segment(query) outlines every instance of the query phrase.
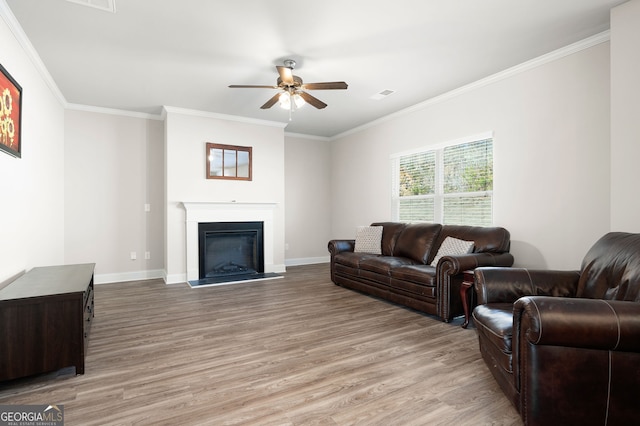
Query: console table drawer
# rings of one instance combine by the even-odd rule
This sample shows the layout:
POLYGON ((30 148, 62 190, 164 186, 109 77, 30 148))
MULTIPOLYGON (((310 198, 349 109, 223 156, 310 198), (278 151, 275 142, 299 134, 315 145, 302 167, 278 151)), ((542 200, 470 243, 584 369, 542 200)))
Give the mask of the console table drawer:
POLYGON ((93 282, 86 293, 84 308, 83 310, 84 314, 83 328, 84 348, 86 354, 89 340, 89 336, 92 323, 94 316, 94 301, 93 282))

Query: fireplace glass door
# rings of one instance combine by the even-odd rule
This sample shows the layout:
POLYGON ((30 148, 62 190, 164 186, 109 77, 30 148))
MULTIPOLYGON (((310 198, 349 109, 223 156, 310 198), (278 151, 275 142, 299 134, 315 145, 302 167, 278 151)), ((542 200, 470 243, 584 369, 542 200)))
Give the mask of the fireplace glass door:
POLYGON ((212 223, 199 223, 199 241, 200 257, 199 273, 200 279, 213 278, 220 278, 243 275, 251 275, 264 272, 263 222, 216 222, 212 223))

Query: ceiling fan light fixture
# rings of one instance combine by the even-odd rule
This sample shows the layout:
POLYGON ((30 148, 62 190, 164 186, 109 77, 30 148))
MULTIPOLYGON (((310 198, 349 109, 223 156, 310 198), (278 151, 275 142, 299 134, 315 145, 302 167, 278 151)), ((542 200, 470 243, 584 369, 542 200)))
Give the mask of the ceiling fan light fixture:
POLYGON ((306 104, 306 101, 300 96, 301 95, 297 93, 293 95, 293 100, 295 104, 296 108, 300 108, 306 104))
POLYGON ((292 94, 288 92, 282 92, 278 98, 278 101, 282 109, 295 110, 300 108, 306 104, 306 101, 297 93, 292 94))
POLYGON ((287 92, 283 92, 279 97, 279 103, 281 108, 284 109, 290 109, 291 107, 291 97, 289 93, 287 92))

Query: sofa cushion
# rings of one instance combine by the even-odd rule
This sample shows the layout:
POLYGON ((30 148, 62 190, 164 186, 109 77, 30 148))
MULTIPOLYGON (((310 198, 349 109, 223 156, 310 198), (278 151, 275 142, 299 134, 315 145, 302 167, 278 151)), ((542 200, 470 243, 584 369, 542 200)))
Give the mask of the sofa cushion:
POLYGON ((364 259, 360 262, 360 269, 378 273, 386 276, 390 276, 393 269, 406 265, 411 265, 416 263, 414 260, 400 257, 384 256, 377 256, 364 259))
POLYGON ((474 245, 474 241, 466 241, 451 237, 446 237, 441 246, 440 246, 436 255, 433 259, 430 265, 436 267, 438 262, 441 257, 448 256, 461 255, 469 253, 473 250, 474 245))
POLYGON ((376 255, 365 253, 346 252, 342 252, 334 256, 334 263, 343 265, 348 266, 354 268, 359 268, 361 261, 365 259, 379 257, 376 255))
POLYGON ((405 257, 426 265, 435 241, 439 234, 442 227, 440 224, 416 223, 406 225, 397 238, 393 251, 393 256, 405 257))
POLYGON ((478 330, 484 330, 493 346, 503 353, 508 354, 512 352, 513 307, 511 303, 498 303, 492 304, 478 305, 473 312, 473 317, 478 330))
POLYGON ((436 269, 432 266, 419 264, 421 265, 405 265, 396 267, 391 270, 391 277, 395 279, 417 283, 426 286, 435 287, 436 283, 436 269))
POLYGON ((402 293, 403 295, 411 297, 413 295, 435 299, 437 291, 435 287, 402 280, 391 278, 389 283, 389 287, 393 288, 395 292, 402 293))
POLYGON ((360 277, 360 269, 341 264, 335 264, 334 269, 334 271, 336 275, 347 276, 354 277, 352 278, 356 279, 360 277))
POLYGON ((370 224, 373 226, 382 226, 383 228, 382 242, 381 245, 382 255, 387 256, 391 256, 398 237, 402 231, 406 227, 406 223, 394 222, 378 222, 370 224))
POLYGON ((411 293, 429 297, 436 297, 436 268, 429 265, 420 265, 407 265, 396 267, 391 270, 391 277, 390 286, 411 293))
POLYGON ((482 337, 481 349, 489 354, 493 360, 493 365, 503 370, 504 374, 513 374, 512 336, 513 324, 513 305, 510 303, 497 303, 488 305, 480 305, 475 308, 473 312, 473 316, 478 335, 482 337))
POLYGON ((359 226, 356 231, 355 245, 354 252, 361 253, 381 254, 381 245, 383 226, 359 226))

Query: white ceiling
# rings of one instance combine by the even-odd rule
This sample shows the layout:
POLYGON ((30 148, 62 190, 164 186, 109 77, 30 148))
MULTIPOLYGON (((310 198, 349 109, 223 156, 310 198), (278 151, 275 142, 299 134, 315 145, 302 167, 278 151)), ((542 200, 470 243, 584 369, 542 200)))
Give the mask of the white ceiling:
POLYGON ((162 105, 288 123, 289 113, 277 106, 265 111, 259 107, 277 92, 272 89, 229 89, 230 84, 275 85, 277 74, 275 67, 288 57, 298 62, 295 73, 307 82, 347 81, 349 90, 315 91, 311 93, 329 105, 322 111, 307 105, 294 113, 286 132, 331 137, 609 29, 609 10, 625 0, 303 0, 115 0, 116 14, 62 0, 5 0, 68 103, 160 115, 162 105), (386 89, 396 92, 382 100, 369 99, 375 94, 386 89))

